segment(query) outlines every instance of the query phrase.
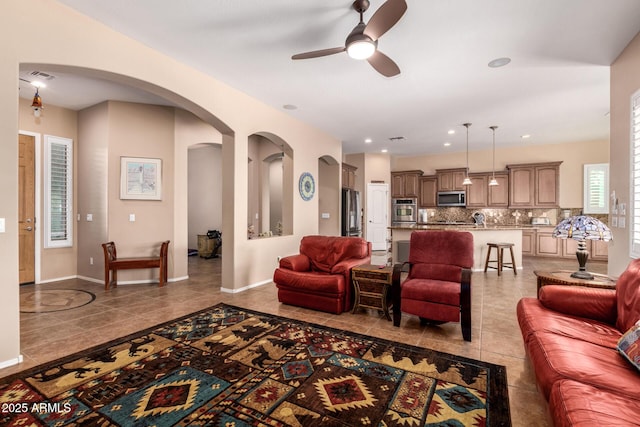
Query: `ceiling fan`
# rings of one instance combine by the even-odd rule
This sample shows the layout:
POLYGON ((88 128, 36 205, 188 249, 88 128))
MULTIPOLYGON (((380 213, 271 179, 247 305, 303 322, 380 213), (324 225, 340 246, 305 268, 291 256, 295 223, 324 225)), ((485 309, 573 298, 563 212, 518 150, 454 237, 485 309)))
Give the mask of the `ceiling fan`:
POLYGON ((363 20, 363 13, 369 8, 370 0, 355 0, 351 6, 360 14, 360 21, 347 37, 345 42, 345 46, 320 50, 297 54, 292 56, 293 60, 314 58, 336 54, 346 51, 353 59, 366 59, 375 70, 387 77, 391 77, 400 74, 400 70, 396 63, 377 49, 378 39, 398 22, 408 8, 405 0, 387 0, 373 15, 366 25, 363 20))

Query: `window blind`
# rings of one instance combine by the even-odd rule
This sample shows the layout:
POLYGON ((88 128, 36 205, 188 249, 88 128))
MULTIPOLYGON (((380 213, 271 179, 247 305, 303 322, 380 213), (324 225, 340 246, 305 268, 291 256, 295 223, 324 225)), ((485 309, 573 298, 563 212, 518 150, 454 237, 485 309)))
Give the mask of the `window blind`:
POLYGON ((609 200, 608 196, 609 188, 609 166, 607 162, 600 164, 588 164, 584 165, 584 195, 583 212, 587 214, 607 214, 609 210, 609 200))
POLYGON ((72 141, 69 139, 50 136, 45 137, 46 151, 45 210, 45 219, 46 247, 63 247, 72 246, 72 169, 73 165, 72 156, 72 141))

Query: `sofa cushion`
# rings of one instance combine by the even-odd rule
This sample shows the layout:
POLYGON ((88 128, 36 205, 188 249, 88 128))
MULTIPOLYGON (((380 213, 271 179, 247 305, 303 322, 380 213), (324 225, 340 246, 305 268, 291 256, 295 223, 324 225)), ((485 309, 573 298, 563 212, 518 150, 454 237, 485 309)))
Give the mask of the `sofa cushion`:
POLYGON ((427 277, 435 280, 453 282, 458 282, 458 288, 461 280, 461 268, 455 265, 435 264, 418 263, 411 266, 411 270, 408 277, 409 279, 414 278, 423 278, 427 277))
MULTIPOLYGON (((459 311, 460 299, 460 283, 442 281, 438 280, 424 279, 409 279, 401 284, 401 297, 403 300, 407 299, 419 301, 428 301, 433 303, 456 306, 459 311)), ((403 310, 405 303, 403 301, 403 310)))
POLYGON ((616 282, 617 306, 617 320, 616 325, 619 331, 623 333, 633 326, 640 318, 640 259, 635 259, 629 265, 625 271, 616 282))
POLYGON ((302 238, 300 246, 300 253, 309 257, 313 270, 329 273, 336 264, 341 261, 346 259, 353 258, 361 259, 369 256, 368 242, 362 238, 356 237, 328 236, 306 236, 302 238))
POLYGON ((541 288, 538 298, 542 304, 553 312, 562 313, 577 317, 604 322, 611 325, 615 325, 617 318, 617 308, 616 293, 614 289, 604 289, 579 286, 549 285, 541 288))
POLYGON ((638 416, 640 412, 640 401, 623 396, 611 391, 598 389, 586 384, 571 380, 559 380, 553 386, 549 401, 549 410, 555 427, 582 426, 640 426, 640 420, 638 416))
MULTIPOLYGON (((614 349, 621 334, 614 326, 606 323, 568 315, 556 311, 550 310, 543 305, 543 301, 533 298, 522 298, 517 305, 517 317, 525 344, 531 334, 539 332, 549 332, 580 340, 612 349, 614 349)), ((545 286, 543 289, 551 286, 545 286)))
POLYGON ((274 276, 274 281, 278 288, 288 288, 298 290, 296 291, 312 294, 329 294, 335 297, 342 298, 346 292, 345 279, 344 275, 323 273, 310 274, 306 272, 299 272, 291 270, 281 269, 276 269, 274 276))
POLYGON ((553 383, 562 379, 572 379, 599 388, 640 399, 640 375, 624 358, 619 355, 616 349, 595 344, 556 333, 539 331, 530 335, 526 343, 526 348, 535 372, 538 383, 544 395, 548 400, 553 383))
POLYGON ((617 348, 621 355, 627 360, 636 368, 640 370, 640 322, 638 322, 627 331, 620 339, 617 344, 617 348))

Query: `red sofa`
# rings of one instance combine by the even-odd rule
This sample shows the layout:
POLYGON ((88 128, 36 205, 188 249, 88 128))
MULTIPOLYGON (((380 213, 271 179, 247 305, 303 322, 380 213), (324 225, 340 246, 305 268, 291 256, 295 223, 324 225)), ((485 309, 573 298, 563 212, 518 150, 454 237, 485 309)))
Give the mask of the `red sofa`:
POLYGON ((358 237, 320 236, 304 236, 301 241, 299 254, 282 258, 279 263, 279 267, 275 270, 273 280, 278 289, 278 298, 280 302, 287 304, 338 314, 351 309, 353 302, 353 287, 351 279, 351 268, 359 265, 371 263, 371 243, 358 237))
POLYGON ((616 350, 619 338, 640 319, 640 260, 633 260, 617 281, 615 290, 571 286, 549 285, 541 289, 539 298, 523 298, 517 304, 517 315, 526 351, 534 369, 538 386, 548 402, 550 415, 555 426, 640 426, 640 372, 616 350))

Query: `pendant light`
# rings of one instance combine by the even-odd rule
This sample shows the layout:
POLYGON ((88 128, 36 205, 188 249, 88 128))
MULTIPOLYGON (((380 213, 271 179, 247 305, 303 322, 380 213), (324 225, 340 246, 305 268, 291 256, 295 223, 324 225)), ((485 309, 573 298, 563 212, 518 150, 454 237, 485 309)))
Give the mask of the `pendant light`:
POLYGON ((39 94, 39 89, 40 88, 36 87, 36 92, 34 96, 33 101, 31 106, 34 111, 34 115, 35 117, 39 117, 41 116, 41 112, 43 108, 42 100, 39 94))
POLYGON ((497 128, 497 126, 490 126, 491 131, 492 129, 493 135, 493 161, 492 168, 493 172, 492 173, 492 177, 488 185, 491 186, 497 186, 499 185, 495 177, 495 131, 497 128))
POLYGON ((463 181, 462 185, 472 185, 472 183, 470 179, 468 174, 469 172, 469 130, 468 130, 471 125, 471 123, 465 123, 462 125, 466 127, 466 175, 464 180, 463 181))

